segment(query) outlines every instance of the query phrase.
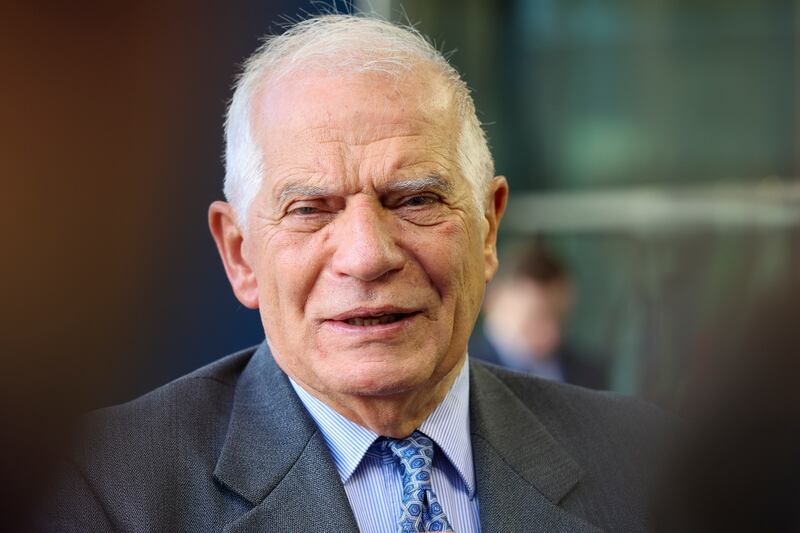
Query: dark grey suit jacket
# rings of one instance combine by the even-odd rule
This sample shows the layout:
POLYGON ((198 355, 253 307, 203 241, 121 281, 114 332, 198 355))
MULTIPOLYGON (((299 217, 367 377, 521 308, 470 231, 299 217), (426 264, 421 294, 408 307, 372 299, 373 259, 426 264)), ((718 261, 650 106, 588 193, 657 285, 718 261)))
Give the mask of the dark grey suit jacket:
MULTIPOLYGON (((67 464, 40 524, 42 530, 65 532, 121 531, 130 532, 357 532, 356 522, 324 439, 264 345, 231 355, 131 402, 95 412, 87 418, 82 447, 67 464)), ((628 475, 628 466, 639 465, 648 447, 647 422, 653 420, 654 409, 636 400, 542 380, 473 361, 470 368, 471 433, 482 529, 486 532, 552 532, 641 531, 645 529, 641 476, 628 475)))

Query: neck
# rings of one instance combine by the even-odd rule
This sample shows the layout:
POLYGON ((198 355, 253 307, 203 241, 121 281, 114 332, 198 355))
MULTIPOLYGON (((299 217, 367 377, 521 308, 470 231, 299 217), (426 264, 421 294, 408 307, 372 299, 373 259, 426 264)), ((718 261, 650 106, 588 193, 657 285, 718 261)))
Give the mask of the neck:
POLYGON ((384 396, 352 396, 338 395, 334 397, 323 395, 304 383, 298 382, 305 390, 325 403, 346 418, 382 436, 394 438, 405 438, 417 429, 420 425, 441 402, 446 396, 467 360, 465 356, 446 376, 434 385, 426 384, 412 391, 384 396))

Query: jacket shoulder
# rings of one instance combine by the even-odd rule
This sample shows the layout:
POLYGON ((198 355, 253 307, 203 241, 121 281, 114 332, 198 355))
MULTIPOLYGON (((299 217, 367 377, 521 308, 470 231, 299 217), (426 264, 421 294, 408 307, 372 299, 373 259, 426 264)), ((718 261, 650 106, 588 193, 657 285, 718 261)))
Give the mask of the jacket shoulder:
POLYGON ((77 445, 73 454, 75 462, 102 476, 106 469, 110 473, 125 464, 136 470, 146 463, 150 469, 159 461, 168 462, 179 454, 189 454, 210 459, 216 455, 222 445, 230 416, 237 380, 255 350, 251 348, 226 356, 129 402, 96 410, 85 415, 77 427, 77 445))
POLYGON ((590 461, 600 456, 608 456, 612 451, 629 459, 646 455, 654 449, 672 423, 670 415, 657 406, 643 400, 615 392, 595 390, 549 380, 488 364, 476 362, 497 378, 532 412, 536 415, 549 431, 579 462, 590 461))
POLYGON ((226 391, 232 391, 235 387, 237 380, 256 348, 252 347, 247 349, 228 355, 157 388, 131 401, 95 410, 87 414, 84 420, 87 425, 117 418, 134 418, 139 414, 155 414, 162 411, 171 401, 180 400, 180 407, 184 410, 210 408, 209 396, 226 395, 226 391))
POLYGON ((547 380, 494 366, 478 363, 481 373, 487 372, 506 389, 505 401, 518 400, 537 420, 580 470, 579 481, 559 504, 566 509, 609 531, 645 531, 649 520, 649 509, 663 465, 672 419, 659 408, 642 400, 615 393, 598 391, 547 380))

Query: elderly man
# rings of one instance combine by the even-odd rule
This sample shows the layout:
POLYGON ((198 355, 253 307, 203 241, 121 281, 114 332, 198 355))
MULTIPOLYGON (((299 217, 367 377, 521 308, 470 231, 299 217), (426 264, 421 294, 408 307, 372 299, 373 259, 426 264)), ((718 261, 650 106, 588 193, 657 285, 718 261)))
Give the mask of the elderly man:
POLYGON ((506 179, 493 176, 493 162, 466 85, 446 60, 415 31, 370 18, 335 15, 310 19, 267 41, 248 61, 231 103, 226 126, 226 202, 215 202, 209 209, 210 227, 235 294, 243 305, 260 311, 267 340, 261 346, 229 356, 130 403, 90 414, 85 426, 86 441, 63 474, 48 527, 60 531, 393 532, 418 531, 496 532, 505 531, 638 531, 644 527, 640 486, 623 472, 647 449, 641 430, 649 408, 632 401, 557 384, 467 361, 467 344, 486 286, 497 268, 495 241, 508 194, 506 179))

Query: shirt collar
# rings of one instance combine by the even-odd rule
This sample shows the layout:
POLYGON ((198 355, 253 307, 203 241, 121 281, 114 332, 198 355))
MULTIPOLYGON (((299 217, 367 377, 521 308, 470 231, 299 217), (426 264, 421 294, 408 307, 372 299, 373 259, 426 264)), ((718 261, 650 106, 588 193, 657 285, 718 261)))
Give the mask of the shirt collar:
POLYGON ((465 484, 470 498, 475 494, 475 480, 470 433, 469 406, 469 359, 465 358, 462 369, 456 379, 447 395, 431 414, 421 423, 419 430, 432 439, 444 453, 458 472, 465 484))
MULTIPOLYGON (((419 425, 419 430, 432 439, 444 453, 464 482, 471 498, 475 493, 475 480, 470 436, 469 415, 469 365, 466 357, 461 371, 445 397, 429 416, 419 425)), ((291 384, 309 413, 317 424, 330 450, 342 482, 346 483, 358 466, 369 448, 380 435, 351 421, 305 390, 290 378, 291 384)))

